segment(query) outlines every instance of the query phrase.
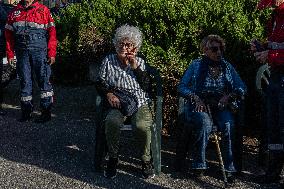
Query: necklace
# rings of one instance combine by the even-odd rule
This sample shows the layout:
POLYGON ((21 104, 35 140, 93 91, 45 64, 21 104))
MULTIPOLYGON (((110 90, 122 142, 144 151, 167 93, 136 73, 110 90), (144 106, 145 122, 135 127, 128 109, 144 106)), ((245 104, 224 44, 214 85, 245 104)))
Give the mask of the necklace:
POLYGON ((209 65, 209 74, 211 77, 212 78, 216 80, 220 75, 221 74, 221 70, 219 66, 210 67, 209 65))

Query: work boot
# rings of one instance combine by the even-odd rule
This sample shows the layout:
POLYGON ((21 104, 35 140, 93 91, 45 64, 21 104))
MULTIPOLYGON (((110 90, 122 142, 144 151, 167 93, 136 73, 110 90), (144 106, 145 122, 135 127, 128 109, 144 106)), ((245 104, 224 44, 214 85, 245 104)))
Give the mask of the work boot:
POLYGON ((118 158, 114 158, 110 157, 107 163, 107 166, 105 171, 104 172, 104 176, 107 178, 111 178, 109 179, 115 178, 117 174, 117 170, 118 158))
POLYGON ((22 115, 21 118, 17 121, 22 122, 26 122, 30 120, 31 120, 31 112, 29 111, 24 111, 23 113, 22 111, 22 115))
POLYGON ((8 113, 5 111, 4 111, 1 107, 0 110, 0 116, 4 116, 8 113))
POLYGON ((186 167, 187 168, 186 164, 185 160, 186 162, 185 158, 179 158, 179 157, 175 159, 174 164, 174 170, 177 172, 185 172, 187 171, 186 167))
POLYGON ((142 177, 145 179, 149 178, 153 178, 155 176, 153 166, 151 162, 149 161, 145 162, 142 162, 142 177))
POLYGON ((51 120, 51 114, 50 110, 43 110, 41 113, 40 117, 34 121, 37 123, 43 123, 47 122, 51 120))
POLYGON ((233 184, 235 181, 235 177, 234 173, 230 172, 226 172, 226 175, 227 181, 229 184, 233 184))

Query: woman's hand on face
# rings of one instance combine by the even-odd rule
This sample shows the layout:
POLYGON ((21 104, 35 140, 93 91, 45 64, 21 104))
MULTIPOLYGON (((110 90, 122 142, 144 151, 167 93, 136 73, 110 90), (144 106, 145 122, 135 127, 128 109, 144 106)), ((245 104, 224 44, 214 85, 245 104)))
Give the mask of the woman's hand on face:
POLYGON ((136 69, 138 67, 136 59, 136 49, 133 49, 132 52, 128 52, 126 55, 127 58, 130 65, 132 69, 136 69))
POLYGON ((113 93, 107 93, 107 99, 111 106, 112 107, 120 109, 121 108, 120 101, 113 93))

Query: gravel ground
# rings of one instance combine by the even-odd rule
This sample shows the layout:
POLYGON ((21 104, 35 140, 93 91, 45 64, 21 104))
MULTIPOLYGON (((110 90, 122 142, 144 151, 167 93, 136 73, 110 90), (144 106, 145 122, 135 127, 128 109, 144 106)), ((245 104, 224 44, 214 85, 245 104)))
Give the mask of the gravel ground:
MULTIPOLYGON (((174 157, 174 143, 171 138, 163 139, 162 154, 162 174, 152 179, 142 179, 139 174, 139 160, 134 146, 129 144, 134 143, 127 133, 121 142, 122 150, 120 158, 119 174, 115 179, 111 180, 104 178, 102 173, 96 173, 93 168, 93 161, 95 134, 95 108, 94 103, 95 89, 93 85, 81 87, 69 87, 55 86, 56 98, 52 121, 45 124, 37 124, 32 121, 27 123, 20 123, 16 121, 20 116, 20 112, 18 96, 18 81, 14 80, 5 90, 5 102, 4 107, 7 111, 7 115, 0 118, 0 188, 21 188, 87 188, 154 188, 222 188, 223 186, 220 175, 216 170, 216 161, 214 155, 209 155, 211 168, 208 171, 208 175, 201 179, 191 179, 187 173, 174 173, 171 165, 174 157), (129 149, 123 148, 126 145, 131 147, 129 149)), ((260 185, 252 182, 253 177, 262 171, 256 167, 256 159, 257 157, 255 153, 248 153, 244 156, 245 160, 243 175, 237 179, 235 183, 227 188, 281 188, 278 184, 267 185, 260 185)), ((38 106, 35 107, 34 117, 38 116, 38 106)), ((38 98, 35 98, 35 104, 38 104, 38 98)))

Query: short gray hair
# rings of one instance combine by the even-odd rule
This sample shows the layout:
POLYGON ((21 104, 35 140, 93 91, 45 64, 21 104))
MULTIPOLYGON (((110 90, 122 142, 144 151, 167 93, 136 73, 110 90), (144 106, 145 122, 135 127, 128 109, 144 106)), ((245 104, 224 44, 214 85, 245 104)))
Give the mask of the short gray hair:
POLYGON ((141 32, 138 27, 131 26, 127 24, 126 24, 117 28, 114 36, 113 43, 116 49, 117 49, 119 44, 122 40, 127 39, 132 43, 133 43, 134 47, 138 49, 136 50, 139 50, 142 44, 143 37, 141 32))
POLYGON ((224 51, 225 49, 225 45, 226 47, 225 40, 218 35, 211 34, 207 36, 203 38, 203 39, 200 44, 200 48, 201 52, 205 53, 204 52, 206 47, 210 47, 213 42, 216 42, 220 44, 220 45, 223 49, 224 51))

